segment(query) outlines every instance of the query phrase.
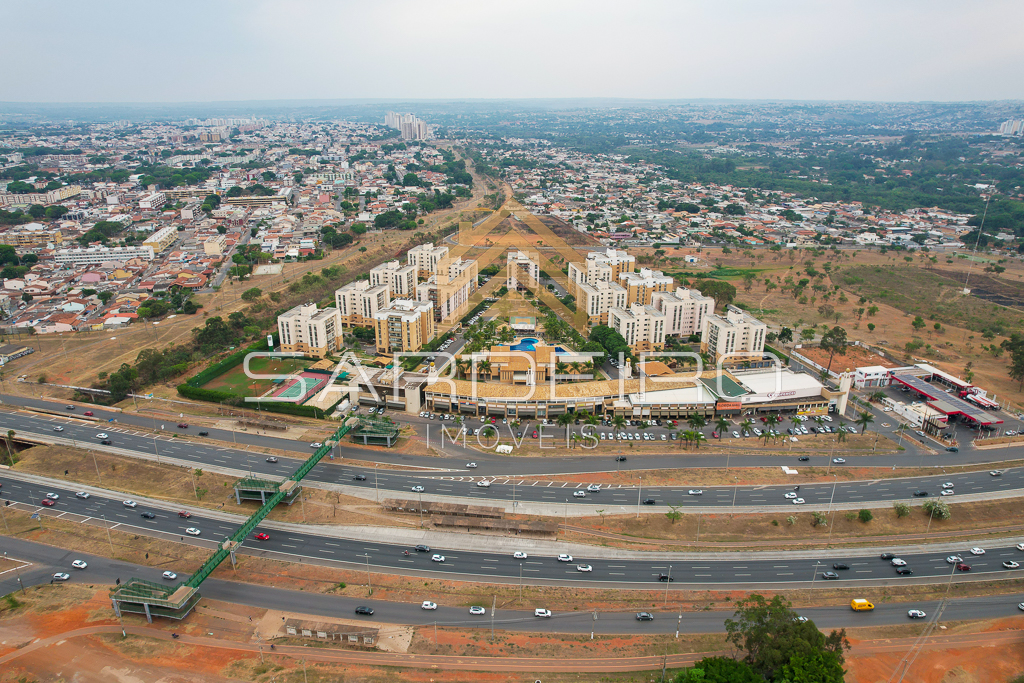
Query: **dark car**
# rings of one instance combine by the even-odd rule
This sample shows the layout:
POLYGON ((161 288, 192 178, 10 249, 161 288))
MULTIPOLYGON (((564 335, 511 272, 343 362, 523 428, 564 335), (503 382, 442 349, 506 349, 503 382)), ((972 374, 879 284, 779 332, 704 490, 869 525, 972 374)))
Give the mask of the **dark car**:
POLYGON ((366 476, 361 474, 356 474, 358 475, 353 476, 353 480, 356 481, 364 481, 366 480, 366 476))
POLYGON ((839 578, 839 574, 832 571, 822 572, 822 578, 828 580, 834 580, 839 578))
POLYGON ((913 492, 913 496, 916 497, 924 497, 928 496, 928 492, 923 490, 917 490, 913 492))
POLYGON ((657 580, 664 582, 674 582, 675 579, 668 574, 664 573, 660 573, 657 580))
POLYGON ((957 563, 956 568, 958 570, 963 572, 967 572, 971 571, 971 566, 961 562, 962 563, 957 563))
POLYGON ((895 572, 899 575, 912 575, 913 571, 907 567, 898 567, 895 572))
POLYGON ((948 452, 952 452, 954 453, 959 452, 959 451, 958 447, 947 447, 945 450, 948 452))
POLYGON ((204 430, 203 431, 199 431, 198 434, 200 436, 209 436, 209 432, 204 430))
POLYGON ((806 462, 810 460, 809 456, 801 456, 797 459, 802 462, 806 462))
POLYGON ((626 462, 627 460, 628 459, 624 456, 619 455, 615 459, 616 462, 626 462))
POLYGON ((104 445, 112 445, 112 441, 108 439, 105 439, 100 441, 100 443, 104 445))
POLYGON ((429 546, 425 545, 416 545, 414 549, 419 552, 430 552, 431 548, 429 546))
POLYGON ((880 559, 885 560, 890 560, 894 558, 895 558, 895 554, 890 552, 884 552, 880 554, 880 559))
POLYGON ((355 608, 355 613, 358 615, 373 615, 375 611, 371 608, 366 606, 359 606, 355 608))
POLYGON ((850 566, 844 563, 834 563, 833 565, 833 569, 836 570, 848 570, 850 566))
POLYGON ((177 426, 180 429, 186 429, 190 426, 186 423, 178 423, 177 426))
POLYGON ((644 505, 652 505, 656 504, 656 500, 652 498, 647 498, 642 501, 644 505))
POLYGON ((139 515, 143 518, 148 519, 153 519, 157 516, 154 513, 150 512, 146 511, 148 512, 144 512, 139 515))
POLYGON ((636 614, 636 620, 641 621, 653 621, 654 619, 653 614, 646 612, 640 612, 636 614))

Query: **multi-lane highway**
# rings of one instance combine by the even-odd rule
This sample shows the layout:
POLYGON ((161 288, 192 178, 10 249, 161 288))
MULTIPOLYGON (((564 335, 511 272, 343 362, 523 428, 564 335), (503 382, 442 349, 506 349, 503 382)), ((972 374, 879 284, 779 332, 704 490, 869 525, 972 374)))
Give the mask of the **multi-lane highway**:
MULTIPOLYGON (((806 507, 887 504, 897 500, 924 500, 914 493, 926 492, 929 498, 939 496, 943 489, 955 492, 945 498, 950 502, 963 495, 1024 490, 1024 468, 998 469, 999 477, 985 472, 888 479, 839 483, 805 484, 796 492, 792 486, 746 486, 701 488, 702 494, 690 494, 692 486, 650 487, 614 486, 598 492, 588 492, 586 474, 572 482, 552 482, 498 474, 499 463, 482 461, 477 469, 465 469, 465 460, 433 459, 434 465, 449 465, 449 471, 416 472, 353 467, 341 459, 324 461, 307 476, 308 481, 367 489, 366 497, 413 497, 413 486, 423 486, 425 497, 451 496, 488 501, 516 501, 564 506, 585 505, 656 508, 670 504, 687 508, 740 508, 776 506, 798 509, 793 500, 803 500, 806 507), (482 478, 494 483, 485 488, 476 485, 482 478), (355 475, 365 476, 365 480, 354 480, 355 475), (584 496, 573 495, 582 489, 584 496)), ((173 432, 157 435, 125 427, 122 423, 88 424, 73 416, 0 413, 0 429, 9 428, 24 436, 35 434, 42 438, 74 440, 76 444, 103 449, 98 434, 106 434, 113 448, 148 454, 204 467, 215 466, 272 478, 287 478, 299 464, 294 458, 282 457, 275 463, 267 462, 266 456, 233 448, 195 436, 186 439, 172 437, 173 432)), ((828 466, 829 456, 812 456, 809 465, 828 466)), ((612 456, 599 459, 604 470, 617 464, 612 456)), ((313 451, 304 442, 305 454, 313 451)), ((785 464, 777 457, 774 465, 785 464)))
MULTIPOLYGON (((850 568, 839 571, 839 578, 830 582, 835 585, 890 584, 925 578, 940 580, 962 576, 945 559, 952 552, 958 552, 971 567, 970 577, 1007 578, 1024 574, 1024 569, 1004 569, 1002 562, 1024 562, 1024 553, 1005 539, 987 548, 984 556, 970 556, 968 546, 950 545, 943 551, 907 552, 900 556, 914 573, 911 578, 897 575, 895 566, 874 552, 837 549, 834 555, 813 560, 799 554, 751 553, 738 560, 731 556, 721 560, 710 554, 670 560, 653 553, 631 553, 624 559, 579 555, 560 562, 556 550, 517 559, 511 553, 434 548, 421 552, 406 546, 317 535, 293 525, 282 529, 265 526, 253 533, 266 532, 271 538, 261 541, 250 538, 247 544, 252 550, 282 553, 294 557, 363 565, 380 570, 397 570, 418 575, 489 581, 533 583, 657 585, 662 574, 672 576, 672 587, 708 586, 803 585, 824 580, 821 573, 832 570, 832 563, 845 563, 850 568), (444 556, 444 561, 434 561, 434 555, 444 556)), ((157 506, 126 507, 120 498, 96 495, 81 500, 70 487, 46 486, 0 475, 4 499, 30 506, 45 515, 64 515, 71 521, 85 522, 102 518, 124 530, 168 534, 187 541, 186 528, 199 528, 202 541, 220 542, 236 529, 242 518, 224 518, 196 510, 190 519, 179 518, 176 508, 157 506), (54 506, 45 508, 40 504, 49 493, 59 496, 54 506)))
MULTIPOLYGON (((467 606, 441 606, 436 610, 424 610, 417 604, 386 602, 367 597, 344 597, 275 588, 210 578, 203 583, 202 592, 208 598, 261 608, 303 613, 343 615, 351 620, 355 606, 367 605, 375 610, 373 617, 357 617, 371 623, 390 623, 484 628, 490 626, 492 617, 490 601, 483 601, 488 614, 470 617, 467 606)), ((637 622, 634 612, 600 612, 582 611, 561 613, 555 609, 552 619, 534 618, 533 607, 546 607, 542 603, 523 605, 516 609, 499 608, 493 616, 496 627, 508 630, 584 633, 593 630, 597 633, 625 633, 654 634, 675 632, 692 633, 720 632, 724 630, 724 619, 733 616, 729 611, 681 612, 673 608, 671 593, 668 602, 647 610, 654 613, 655 621, 637 622)), ((4 549, 13 557, 33 563, 19 571, 25 586, 46 583, 55 571, 71 573, 71 581, 113 585, 116 578, 138 577, 160 582, 161 568, 146 567, 16 539, 4 539, 4 549), (89 567, 81 572, 71 568, 71 561, 84 558, 89 567)), ((937 607, 937 601, 887 603, 867 589, 864 595, 873 599, 877 609, 871 612, 853 613, 846 605, 799 609, 800 614, 813 620, 822 629, 907 623, 907 609, 921 609, 931 615, 937 607)), ((1018 602, 1024 601, 1023 593, 951 600, 943 612, 943 620, 989 619, 1019 616, 1018 602)), ((0 575, 0 595, 18 590, 16 571, 0 575)), ((443 598, 424 589, 420 599, 443 602, 443 598)))

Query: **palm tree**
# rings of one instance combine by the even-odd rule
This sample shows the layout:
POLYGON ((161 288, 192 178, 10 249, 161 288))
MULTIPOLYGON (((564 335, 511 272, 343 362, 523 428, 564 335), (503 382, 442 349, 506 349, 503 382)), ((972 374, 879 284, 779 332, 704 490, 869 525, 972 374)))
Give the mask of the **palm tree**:
POLYGON ((626 422, 625 418, 621 415, 617 415, 612 418, 612 423, 615 428, 620 431, 624 429, 626 422))
MULTIPOLYGON (((773 432, 776 425, 780 422, 780 418, 776 414, 772 413, 767 416, 765 424, 769 431, 773 432)), ((774 434, 772 434, 772 438, 776 438, 774 434)))
POLYGON ((491 364, 488 360, 483 360, 477 365, 478 370, 478 374, 484 374, 489 378, 490 376, 491 364))
POLYGON ((819 433, 825 421, 823 417, 823 416, 818 415, 820 416, 815 416, 813 419, 817 426, 819 430, 819 433))
POLYGON ((694 414, 687 419, 687 424, 694 430, 700 430, 704 428, 707 423, 704 417, 698 414, 694 414))
POLYGON ((466 375, 471 364, 471 361, 464 359, 459 359, 456 364, 457 366, 457 372, 461 373, 464 377, 466 375))
POLYGON ((870 394, 868 398, 870 402, 880 403, 886 396, 884 392, 877 390, 870 394))
POLYGON ((867 411, 859 413, 858 418, 854 421, 857 425, 861 426, 862 431, 862 435, 865 433, 867 426, 874 422, 874 417, 867 411))
POLYGON ((574 373, 578 375, 581 374, 584 364, 578 361, 573 361, 570 365, 574 373))
POLYGON ((845 423, 840 422, 837 433, 837 442, 841 443, 846 441, 848 435, 845 427, 845 423))
POLYGON ((721 439, 723 434, 728 430, 729 426, 729 421, 723 416, 719 416, 715 423, 716 430, 719 435, 719 440, 721 439))
POLYGON ((688 447, 696 438, 696 434, 697 434, 695 430, 687 430, 683 432, 683 439, 687 444, 688 447))
POLYGON ((685 440, 685 434, 684 432, 680 430, 675 433, 677 440, 678 438, 680 448, 682 447, 683 443, 685 440))
POLYGON ((563 376, 568 368, 568 365, 564 362, 558 361, 556 364, 556 373, 563 376))
POLYGON ((563 413, 556 418, 556 424, 565 428, 566 430, 566 437, 568 440, 568 435, 569 427, 574 421, 573 416, 569 413, 563 413))
POLYGON ((581 412, 586 413, 586 417, 583 418, 586 424, 591 425, 595 425, 599 424, 600 420, 596 415, 588 413, 586 410, 581 412))
POLYGON ((694 430, 693 433, 693 441, 695 449, 699 450, 699 446, 700 442, 706 440, 706 438, 702 431, 694 430))
POLYGON ((752 419, 746 418, 740 425, 741 429, 741 433, 746 431, 748 434, 753 425, 752 419))

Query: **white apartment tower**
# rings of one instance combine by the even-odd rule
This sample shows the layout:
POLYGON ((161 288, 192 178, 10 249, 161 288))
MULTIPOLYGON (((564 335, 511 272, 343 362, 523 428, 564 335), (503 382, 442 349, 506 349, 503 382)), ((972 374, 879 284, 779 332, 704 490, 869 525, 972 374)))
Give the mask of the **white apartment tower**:
POLYGON ((370 284, 374 286, 385 285, 389 287, 390 296, 397 298, 414 298, 417 281, 417 267, 412 265, 402 266, 399 260, 393 260, 377 266, 370 270, 370 284))
POLYGON ((713 314, 707 316, 702 334, 701 351, 713 355, 716 362, 724 357, 728 363, 741 363, 751 359, 760 360, 763 353, 768 326, 735 306, 729 304, 724 317, 713 314))
POLYGON ((579 283, 584 283, 593 285, 601 281, 618 283, 621 273, 632 272, 635 266, 635 257, 622 250, 608 248, 603 251, 592 251, 588 253, 586 260, 583 264, 570 263, 568 267, 569 293, 580 299, 575 290, 579 283))
POLYGON ((702 334, 704 327, 704 320, 714 312, 714 299, 704 296, 697 290, 684 287, 678 287, 675 292, 653 292, 652 297, 652 304, 655 309, 665 314, 667 319, 665 334, 685 337, 702 334))
POLYGON ((390 291, 387 285, 381 285, 373 286, 369 281, 359 280, 348 284, 335 291, 336 307, 340 316, 340 321, 343 326, 374 326, 374 315, 380 310, 388 307, 391 301, 390 291))
POLYGON ((666 316, 651 306, 646 306, 634 303, 627 308, 612 308, 608 314, 608 325, 620 333, 634 352, 660 350, 664 344, 666 321, 666 316))

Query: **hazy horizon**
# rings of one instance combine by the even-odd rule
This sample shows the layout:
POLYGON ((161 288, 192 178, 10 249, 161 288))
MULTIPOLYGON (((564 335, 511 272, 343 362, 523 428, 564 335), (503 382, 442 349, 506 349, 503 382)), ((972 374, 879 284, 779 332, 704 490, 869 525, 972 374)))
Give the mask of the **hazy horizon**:
POLYGON ((1024 100, 1024 80, 1018 75, 1024 47, 1017 34, 1024 21, 1024 3, 1007 0, 966 4, 945 0, 865 1, 842 6, 799 0, 768 4, 751 0, 725 0, 711 4, 688 0, 637 0, 623 13, 622 4, 605 0, 438 1, 430 4, 401 0, 361 3, 346 0, 311 0, 202 3, 186 0, 167 6, 102 0, 84 5, 45 0, 6 7, 6 24, 14 28, 0 45, 0 58, 22 67, 9 70, 0 89, 0 102, 31 104, 164 104, 317 101, 509 101, 592 98, 636 101, 945 102, 1024 100))

